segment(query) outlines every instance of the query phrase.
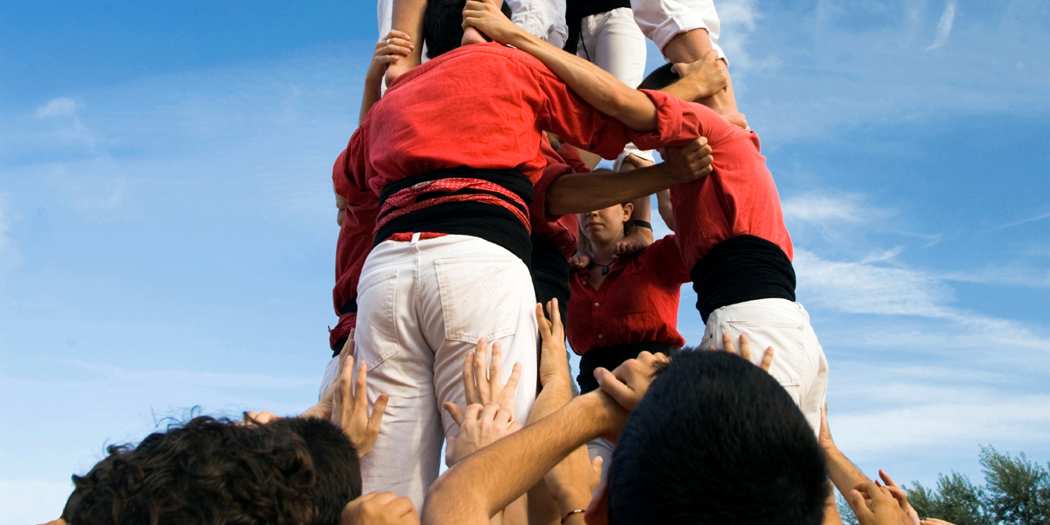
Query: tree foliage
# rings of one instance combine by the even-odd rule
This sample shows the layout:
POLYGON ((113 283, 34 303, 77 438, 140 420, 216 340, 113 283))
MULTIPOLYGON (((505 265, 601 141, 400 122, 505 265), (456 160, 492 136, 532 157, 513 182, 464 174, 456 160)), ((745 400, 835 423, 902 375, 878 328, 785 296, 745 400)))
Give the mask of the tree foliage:
POLYGON ((921 516, 937 517, 958 525, 1050 525, 1050 463, 1042 465, 1030 460, 1023 454, 1015 456, 999 452, 991 447, 984 447, 981 452, 980 461, 984 478, 984 486, 976 485, 963 475, 956 473, 939 476, 935 488, 929 488, 917 483, 906 488, 911 503, 921 516))

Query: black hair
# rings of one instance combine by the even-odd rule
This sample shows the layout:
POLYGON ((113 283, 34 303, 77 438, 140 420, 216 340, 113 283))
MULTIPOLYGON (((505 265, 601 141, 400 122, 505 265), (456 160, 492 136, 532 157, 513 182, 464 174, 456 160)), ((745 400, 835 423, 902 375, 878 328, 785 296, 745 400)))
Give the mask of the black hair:
POLYGON ((651 72, 642 82, 637 89, 659 90, 667 87, 680 79, 680 76, 675 72, 671 63, 667 63, 651 72))
POLYGON ((270 523, 336 524, 346 502, 360 494, 360 474, 355 451, 341 431, 329 423, 319 420, 287 419, 274 424, 245 426, 226 420, 202 416, 148 436, 138 445, 109 446, 107 456, 83 476, 72 476, 75 488, 62 515, 69 524, 125 524, 140 523, 231 524, 270 523))
MULTIPOLYGON (((427 50, 427 57, 432 59, 454 49, 460 47, 464 31, 462 27, 463 20, 461 15, 467 0, 428 0, 424 13, 423 28, 423 37, 427 50)), ((511 11, 508 5, 504 2, 501 7, 502 13, 510 19, 511 11)))
POLYGON ((664 372, 654 380, 647 394, 629 418, 611 462, 608 483, 610 525, 645 523, 709 525, 732 523, 740 525, 763 524, 817 525, 822 522, 827 489, 824 456, 811 427, 785 390, 768 374, 737 356, 721 352, 692 352, 678 352, 664 372))

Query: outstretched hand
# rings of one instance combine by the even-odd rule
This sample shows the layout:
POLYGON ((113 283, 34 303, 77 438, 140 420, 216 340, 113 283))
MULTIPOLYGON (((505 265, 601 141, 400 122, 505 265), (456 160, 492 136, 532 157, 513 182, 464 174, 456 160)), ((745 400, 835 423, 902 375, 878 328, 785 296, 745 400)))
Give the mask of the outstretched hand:
POLYGON ((846 499, 859 521, 861 525, 903 525, 910 522, 889 490, 884 487, 880 487, 870 480, 857 486, 846 495, 846 499))
POLYGON ((492 343, 490 353, 486 338, 480 338, 477 342, 474 350, 468 353, 464 360, 463 371, 463 379, 466 403, 486 405, 494 402, 502 408, 513 411, 514 402, 521 374, 521 367, 520 363, 515 363, 510 376, 504 384, 500 380, 500 366, 503 361, 500 342, 492 343), (485 354, 489 354, 489 364, 486 371, 484 360, 485 354))
MULTIPOLYGON (((721 350, 738 356, 749 362, 753 363, 750 342, 744 334, 739 334, 739 349, 734 343, 732 337, 727 330, 722 329, 722 346, 721 350)), ((770 346, 765 349, 761 360, 758 366, 764 371, 768 372, 773 362, 775 350, 770 346)), ((720 350, 710 346, 708 350, 716 351, 720 350)))
POLYGON ((540 335, 541 344, 538 377, 541 386, 546 386, 555 382, 563 382, 567 387, 570 383, 569 368, 565 343, 565 331, 560 315, 558 300, 554 298, 546 304, 548 314, 545 317, 543 305, 537 303, 535 313, 540 335))
POLYGON ((917 512, 910 504, 907 494, 902 487, 898 486, 891 476, 885 470, 879 469, 879 475, 885 487, 898 503, 901 510, 907 518, 906 525, 922 525, 917 512))
POLYGON ((474 452, 502 438, 521 427, 514 419, 512 411, 505 409, 496 403, 480 404, 470 404, 465 408, 450 402, 444 402, 443 407, 459 426, 459 432, 457 436, 449 438, 449 444, 446 453, 446 463, 450 466, 454 465, 474 452))
POLYGON ((390 397, 385 394, 379 394, 370 414, 368 410, 367 389, 367 365, 362 362, 359 367, 356 379, 354 377, 354 357, 347 355, 341 363, 341 370, 332 397, 330 421, 344 431, 357 451, 359 457, 363 457, 371 451, 379 434, 381 422, 390 397))

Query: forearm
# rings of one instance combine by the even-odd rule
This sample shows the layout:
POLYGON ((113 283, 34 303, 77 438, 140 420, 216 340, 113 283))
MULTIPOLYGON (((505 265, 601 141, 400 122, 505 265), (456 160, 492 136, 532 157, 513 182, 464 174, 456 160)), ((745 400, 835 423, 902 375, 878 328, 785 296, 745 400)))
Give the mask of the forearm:
POLYGON ((544 475, 573 450, 602 433, 609 423, 602 420, 602 414, 608 410, 602 404, 612 402, 595 393, 578 397, 555 413, 478 451, 451 469, 432 486, 426 500, 423 523, 432 525, 447 524, 486 524, 490 517, 543 479, 544 475))
POLYGON ((382 75, 376 74, 370 69, 366 76, 359 115, 359 125, 363 122, 367 114, 371 108, 381 97, 381 93, 382 75))
POLYGON ((536 57, 550 69, 578 95, 597 110, 620 121, 627 127, 636 131, 650 131, 657 128, 656 108, 650 99, 643 93, 622 83, 609 73, 588 61, 575 55, 570 54, 522 30, 517 30, 507 43, 536 57))
POLYGON ((828 495, 825 502, 824 509, 824 516, 823 525, 842 525, 842 521, 838 509, 837 500, 834 489, 828 481, 829 487, 828 495))
POLYGON ((653 194, 670 187, 675 181, 671 170, 664 163, 628 172, 599 172, 580 174, 569 174, 561 177, 551 185, 547 195, 548 213, 555 216, 571 213, 585 213, 653 194))
POLYGON ((844 495, 857 486, 868 481, 870 481, 857 466, 836 447, 825 447, 829 477, 840 493, 844 495))
POLYGON ((413 67, 421 63, 423 43, 423 21, 427 0, 393 0, 392 21, 391 28, 406 33, 411 36, 414 44, 413 53, 401 61, 404 66, 413 67))

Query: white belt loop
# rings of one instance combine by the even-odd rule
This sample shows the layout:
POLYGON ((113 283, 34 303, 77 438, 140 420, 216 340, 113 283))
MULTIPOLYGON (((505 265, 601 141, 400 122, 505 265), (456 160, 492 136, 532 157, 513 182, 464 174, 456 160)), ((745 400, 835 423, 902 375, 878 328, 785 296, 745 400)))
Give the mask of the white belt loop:
POLYGON ((414 232, 412 235, 410 243, 414 244, 418 243, 421 237, 421 232, 414 232))

